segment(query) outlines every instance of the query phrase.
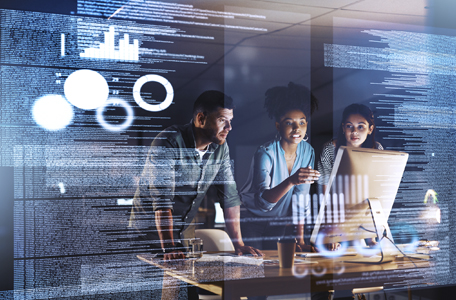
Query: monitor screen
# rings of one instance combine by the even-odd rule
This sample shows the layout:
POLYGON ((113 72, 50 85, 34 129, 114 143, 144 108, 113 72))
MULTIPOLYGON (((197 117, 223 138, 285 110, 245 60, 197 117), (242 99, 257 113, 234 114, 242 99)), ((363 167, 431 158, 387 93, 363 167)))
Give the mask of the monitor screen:
MULTIPOLYGON (((381 204, 382 214, 386 222, 390 214, 402 177, 409 154, 402 152, 340 146, 336 156, 335 163, 330 178, 329 185, 326 191, 312 235, 311 242, 318 244, 334 243, 359 239, 371 238, 376 236, 375 230, 368 200, 375 200, 381 204)), ((387 224, 376 224, 377 226, 384 225, 388 228, 387 224)), ((389 229, 387 230, 391 238, 389 229)))

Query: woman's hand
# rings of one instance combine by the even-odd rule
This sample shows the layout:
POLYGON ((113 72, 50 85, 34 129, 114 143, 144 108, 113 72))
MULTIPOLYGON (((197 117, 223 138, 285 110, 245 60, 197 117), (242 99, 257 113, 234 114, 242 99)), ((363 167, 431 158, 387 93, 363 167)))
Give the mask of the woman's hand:
POLYGON ((293 186, 305 183, 309 184, 314 183, 314 180, 318 180, 320 173, 310 167, 305 168, 301 168, 292 175, 273 188, 264 190, 262 197, 267 201, 271 203, 277 203, 293 186))
POLYGON ((318 252, 316 248, 315 247, 310 245, 307 245, 303 242, 301 242, 296 244, 296 252, 318 252))
POLYGON ((306 168, 301 168, 299 169, 292 175, 288 178, 289 182, 293 185, 306 184, 310 184, 314 183, 314 181, 319 179, 320 175, 319 171, 312 169, 310 166, 306 168))
POLYGON ((370 238, 372 239, 367 239, 365 240, 367 245, 370 247, 373 247, 377 245, 377 240, 376 242, 375 238, 370 238))
MULTIPOLYGON (((326 251, 333 251, 340 250, 338 249, 342 246, 341 245, 340 243, 332 243, 328 244, 325 244, 321 246, 324 247, 326 251)), ((318 248, 314 247, 315 248, 315 252, 321 252, 318 248)))

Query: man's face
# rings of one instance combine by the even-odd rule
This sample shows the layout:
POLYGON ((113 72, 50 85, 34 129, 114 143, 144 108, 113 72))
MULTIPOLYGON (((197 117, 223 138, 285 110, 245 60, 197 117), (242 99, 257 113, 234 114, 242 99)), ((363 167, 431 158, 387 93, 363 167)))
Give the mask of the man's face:
POLYGON ((225 143, 227 135, 232 128, 231 126, 231 122, 233 118, 233 109, 219 108, 215 111, 210 113, 206 116, 204 124, 202 128, 206 138, 213 143, 220 145, 225 143))

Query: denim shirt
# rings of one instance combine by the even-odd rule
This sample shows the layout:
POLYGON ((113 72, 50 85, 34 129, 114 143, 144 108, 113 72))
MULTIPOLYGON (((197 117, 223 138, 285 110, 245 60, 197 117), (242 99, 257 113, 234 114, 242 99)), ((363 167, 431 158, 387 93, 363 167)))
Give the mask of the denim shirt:
POLYGON ((293 174, 300 168, 309 166, 313 167, 315 159, 314 149, 306 141, 301 141, 298 145, 296 153, 296 158, 290 174, 285 160, 284 152, 277 138, 259 147, 254 155, 247 181, 241 190, 241 196, 243 205, 252 213, 257 216, 272 217, 283 217, 292 215, 293 199, 294 194, 299 200, 295 203, 302 216, 310 213, 310 202, 308 196, 310 184, 303 184, 297 185, 292 188, 276 203, 271 203, 262 197, 263 192, 276 186, 293 174))
POLYGON ((181 234, 193 220, 208 189, 212 186, 216 187, 218 198, 223 209, 236 206, 241 204, 232 171, 232 167, 227 143, 219 145, 213 143, 209 145, 207 150, 202 159, 196 149, 193 131, 193 124, 189 123, 183 126, 175 125, 164 130, 152 142, 134 199, 132 212, 130 220, 130 227, 142 228, 143 232, 147 232, 149 239, 157 239, 154 218, 154 211, 162 209, 172 209, 174 233, 175 238, 181 238, 181 234))

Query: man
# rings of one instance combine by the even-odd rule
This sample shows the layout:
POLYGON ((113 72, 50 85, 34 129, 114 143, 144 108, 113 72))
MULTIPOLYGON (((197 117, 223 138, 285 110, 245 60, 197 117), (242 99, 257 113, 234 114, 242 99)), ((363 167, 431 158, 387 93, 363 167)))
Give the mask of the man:
POLYGON ((223 207, 227 230, 232 240, 237 254, 249 253, 255 256, 262 255, 260 251, 252 247, 244 245, 241 235, 239 218, 240 214, 240 200, 232 173, 228 146, 226 142, 226 138, 231 129, 234 105, 232 99, 221 92, 215 91, 206 91, 200 95, 194 104, 192 122, 185 125, 175 125, 166 129, 157 136, 153 142, 145 165, 135 197, 130 222, 130 227, 134 227, 140 232, 144 247, 151 247, 152 251, 163 252, 165 260, 184 258, 184 245, 194 236, 194 227, 190 226, 206 193, 210 186, 215 186, 221 206, 223 207))

